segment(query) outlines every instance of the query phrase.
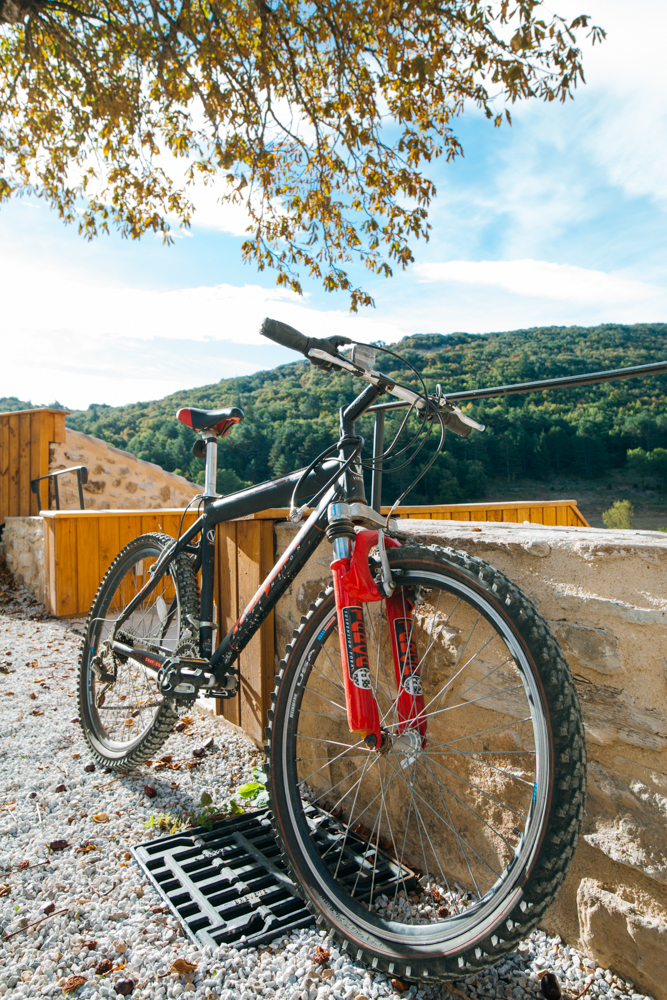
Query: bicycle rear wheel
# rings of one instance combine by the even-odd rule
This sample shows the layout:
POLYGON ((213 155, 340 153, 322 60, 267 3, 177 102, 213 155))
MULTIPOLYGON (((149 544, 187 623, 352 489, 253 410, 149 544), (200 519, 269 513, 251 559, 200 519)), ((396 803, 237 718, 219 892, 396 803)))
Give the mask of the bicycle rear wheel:
POLYGON ((347 727, 334 594, 322 594, 295 634, 281 669, 269 731, 270 796, 277 830, 289 865, 317 919, 330 927, 354 955, 387 972, 422 979, 449 979, 493 962, 525 936, 553 900, 575 849, 584 807, 585 747, 581 716, 574 686, 558 645, 533 605, 505 576, 482 561, 450 549, 410 545, 389 551, 390 564, 406 608, 415 604, 411 633, 424 696, 425 741, 415 723, 403 724, 396 711, 397 690, 385 602, 364 605, 371 673, 384 733, 382 750, 370 750, 347 727))
MULTIPOLYGON (((130 601, 149 578, 150 570, 164 550, 174 542, 168 535, 155 533, 137 537, 118 554, 101 583, 91 608, 79 668, 78 700, 84 735, 96 760, 114 770, 128 770, 150 759, 165 742, 179 718, 176 706, 164 698, 157 688, 156 673, 131 657, 119 657, 106 645, 115 623, 130 601)), ((182 553, 174 559, 154 589, 117 631, 116 638, 130 645, 136 642, 163 650, 184 650, 183 643, 195 628, 191 619, 199 619, 199 594, 196 576, 188 556, 182 553)), ((194 645, 189 652, 198 655, 194 645)))

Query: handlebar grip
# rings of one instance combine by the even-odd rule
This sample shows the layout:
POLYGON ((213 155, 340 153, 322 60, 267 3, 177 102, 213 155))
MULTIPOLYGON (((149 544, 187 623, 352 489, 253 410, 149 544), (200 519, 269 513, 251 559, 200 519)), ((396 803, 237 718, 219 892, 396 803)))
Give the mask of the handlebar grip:
POLYGON ((456 410, 441 409, 441 417, 446 428, 450 431, 462 437, 468 437, 475 425, 464 422, 460 417, 456 410))
POLYGON ((268 318, 263 321, 260 331, 260 334, 278 344, 287 348, 297 351, 306 355, 310 346, 310 340, 294 328, 282 322, 268 318))

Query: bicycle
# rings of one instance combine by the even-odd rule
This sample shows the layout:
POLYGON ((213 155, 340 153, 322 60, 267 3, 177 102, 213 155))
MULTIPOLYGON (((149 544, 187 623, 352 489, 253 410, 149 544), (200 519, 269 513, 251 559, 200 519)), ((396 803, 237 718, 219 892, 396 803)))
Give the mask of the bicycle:
POLYGON ((277 674, 267 732, 268 790, 274 825, 287 864, 317 921, 333 931, 353 957, 391 974, 424 980, 448 980, 495 962, 529 933, 555 897, 575 850, 584 808, 585 744, 580 708, 569 669, 554 637, 530 600, 503 574, 477 558, 450 548, 420 545, 400 534, 396 520, 366 503, 361 438, 354 425, 365 414, 395 406, 409 410, 384 458, 405 454, 396 443, 410 413, 421 420, 413 441, 439 425, 441 451, 446 427, 463 436, 480 427, 440 393, 415 392, 376 370, 372 351, 356 344, 348 357, 339 353, 347 338, 310 339, 280 322, 265 320, 261 333, 329 371, 349 372, 368 384, 340 414, 340 438, 305 469, 222 498, 214 492, 218 443, 244 415, 237 407, 210 411, 182 407, 177 416, 201 435, 194 452, 207 459, 201 514, 177 539, 158 533, 137 537, 114 559, 93 602, 80 663, 78 696, 84 733, 95 758, 107 767, 125 771, 152 757, 199 692, 225 698, 238 692, 237 657, 326 535, 333 546, 332 585, 320 594, 294 633, 277 674), (215 623, 213 592, 216 524, 290 501, 292 520, 304 520, 306 497, 312 511, 236 623, 214 648, 215 623), (377 403, 385 393, 397 397, 397 403, 377 403))

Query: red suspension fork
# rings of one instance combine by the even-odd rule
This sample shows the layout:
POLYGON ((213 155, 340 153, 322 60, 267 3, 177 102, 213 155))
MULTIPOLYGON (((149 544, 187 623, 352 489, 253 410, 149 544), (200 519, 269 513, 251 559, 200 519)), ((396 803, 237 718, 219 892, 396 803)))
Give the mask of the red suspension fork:
POLYGON ((426 720, 424 716, 424 703, 417 648, 413 636, 414 620, 413 616, 414 605, 400 587, 386 602, 387 616, 391 638, 398 694, 396 701, 396 708, 399 722, 398 732, 403 733, 410 723, 415 723, 422 738, 426 731, 426 720))
POLYGON ((362 604, 349 587, 350 567, 353 551, 353 539, 349 537, 334 538, 334 558, 331 565, 337 613, 348 724, 351 732, 359 734, 370 746, 379 746, 381 741, 379 714, 376 700, 371 687, 371 677, 362 604))

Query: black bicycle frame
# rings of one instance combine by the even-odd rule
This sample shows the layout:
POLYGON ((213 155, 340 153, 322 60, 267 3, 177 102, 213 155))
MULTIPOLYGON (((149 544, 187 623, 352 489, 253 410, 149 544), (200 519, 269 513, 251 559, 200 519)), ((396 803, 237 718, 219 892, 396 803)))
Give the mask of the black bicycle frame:
MULTIPOLYGON (((323 539, 327 523, 328 505, 338 499, 366 504, 366 499, 360 453, 364 439, 354 434, 355 423, 381 395, 382 389, 369 385, 350 405, 340 411, 339 458, 325 462, 308 475, 300 491, 302 497, 311 496, 325 487, 347 462, 349 467, 334 481, 228 633, 213 652, 213 615, 215 544, 215 530, 218 524, 289 503, 303 470, 221 498, 204 497, 204 512, 155 563, 152 577, 128 604, 116 623, 117 629, 149 595, 167 570, 172 560, 200 534, 201 574, 199 640, 200 656, 206 660, 218 683, 222 684, 231 666, 323 539)), ((129 654, 146 661, 146 665, 158 667, 170 657, 151 651, 144 657, 138 648, 129 654)))

